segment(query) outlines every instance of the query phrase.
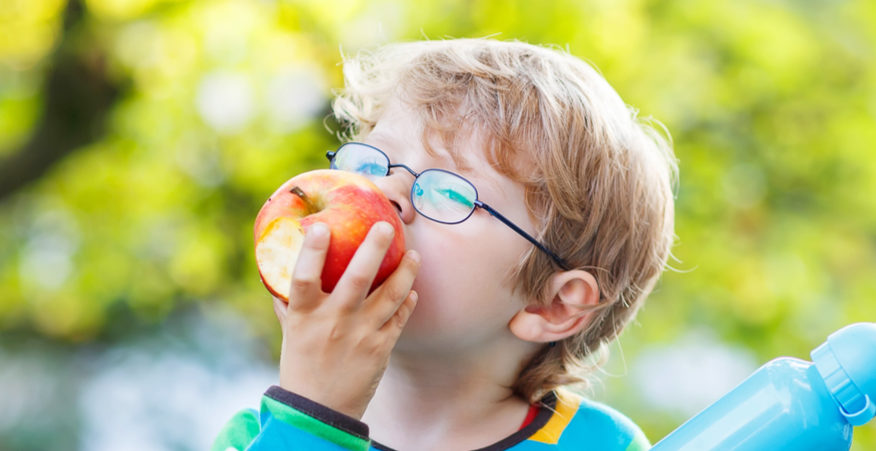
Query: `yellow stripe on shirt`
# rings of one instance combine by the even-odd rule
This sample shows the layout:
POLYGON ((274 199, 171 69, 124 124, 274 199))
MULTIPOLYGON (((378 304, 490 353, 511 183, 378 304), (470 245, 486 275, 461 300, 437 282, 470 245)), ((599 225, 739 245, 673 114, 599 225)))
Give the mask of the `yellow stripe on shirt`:
POLYGON ((544 427, 543 427, 527 439, 548 444, 557 444, 563 432, 577 411, 581 401, 581 397, 563 390, 556 390, 557 396, 556 410, 544 427))

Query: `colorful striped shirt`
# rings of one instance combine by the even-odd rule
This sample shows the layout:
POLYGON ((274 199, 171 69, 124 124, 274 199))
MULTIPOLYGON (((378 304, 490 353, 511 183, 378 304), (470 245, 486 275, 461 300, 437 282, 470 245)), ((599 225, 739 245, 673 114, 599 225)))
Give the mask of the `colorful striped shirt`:
MULTIPOLYGON (((394 451, 393 449, 370 439, 368 426, 360 421, 275 386, 268 389, 262 398, 260 411, 249 409, 241 411, 228 422, 213 444, 212 451, 306 450, 311 451, 394 451)), ((564 390, 557 390, 542 398, 541 408, 529 424, 507 437, 477 451, 556 451, 584 449, 607 451, 642 451, 650 448, 650 444, 640 429, 627 417, 606 405, 586 399, 564 390)))

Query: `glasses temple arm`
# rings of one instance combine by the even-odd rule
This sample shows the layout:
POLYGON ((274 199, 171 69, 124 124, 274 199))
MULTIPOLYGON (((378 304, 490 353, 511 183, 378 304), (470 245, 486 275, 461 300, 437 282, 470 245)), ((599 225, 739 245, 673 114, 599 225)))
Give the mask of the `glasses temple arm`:
POLYGON ((533 237, 488 205, 476 199, 475 205, 486 210, 491 215, 502 222, 520 235, 526 239, 540 250, 549 256, 564 270, 570 270, 571 268, 565 261, 554 253, 533 237))

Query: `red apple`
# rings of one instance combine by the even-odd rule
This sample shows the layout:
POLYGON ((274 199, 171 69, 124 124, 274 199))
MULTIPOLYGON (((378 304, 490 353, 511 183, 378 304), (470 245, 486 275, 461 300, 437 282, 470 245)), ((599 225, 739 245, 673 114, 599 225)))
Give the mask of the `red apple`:
POLYGON ((331 234, 329 247, 321 278, 323 291, 330 292, 335 286, 361 243, 374 223, 381 221, 389 222, 395 230, 393 240, 380 266, 372 287, 376 287, 391 274, 400 262, 405 250, 404 236, 401 222, 396 209, 379 188, 364 176, 351 172, 336 170, 316 170, 297 175, 283 184, 264 204, 256 217, 254 231, 256 261, 262 281, 272 294, 287 302, 294 266, 303 243, 304 230, 311 224, 318 222, 326 224, 331 234))

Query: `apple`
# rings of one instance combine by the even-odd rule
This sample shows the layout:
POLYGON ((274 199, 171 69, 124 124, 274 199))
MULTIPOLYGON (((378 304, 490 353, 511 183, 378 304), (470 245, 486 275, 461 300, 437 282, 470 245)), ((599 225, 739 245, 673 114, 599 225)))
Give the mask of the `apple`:
POLYGON ((303 243, 304 231, 309 225, 318 222, 326 224, 330 232, 330 242, 321 278, 323 292, 332 291, 373 224, 382 220, 392 225, 395 231, 392 242, 381 263, 371 289, 375 288, 391 274, 400 262, 405 251, 404 235, 401 221, 395 207, 375 184, 363 176, 352 172, 328 169, 305 172, 292 178, 279 187, 260 209, 254 224, 255 253, 258 270, 263 283, 271 293, 287 302, 293 269, 303 243))

